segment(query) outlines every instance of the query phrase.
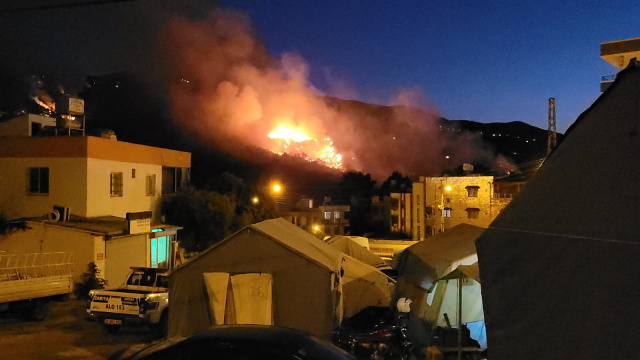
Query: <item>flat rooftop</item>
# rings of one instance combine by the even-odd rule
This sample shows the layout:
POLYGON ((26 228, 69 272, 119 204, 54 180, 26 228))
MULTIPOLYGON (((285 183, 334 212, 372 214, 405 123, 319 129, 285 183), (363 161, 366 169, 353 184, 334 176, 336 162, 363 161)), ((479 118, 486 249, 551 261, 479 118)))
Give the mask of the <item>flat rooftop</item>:
MULTIPOLYGON (((98 235, 117 236, 128 236, 127 229, 128 221, 124 218, 112 216, 91 217, 87 218, 71 215, 69 221, 50 222, 47 217, 43 217, 33 218, 27 221, 28 223, 39 224, 45 224, 48 226, 53 226, 78 230, 93 233, 98 235)), ((165 231, 170 230, 179 230, 183 228, 177 226, 162 224, 155 224, 151 223, 151 228, 161 228, 165 231)))
POLYGON ((601 43, 601 56, 620 54, 624 53, 640 51, 640 38, 632 38, 634 39, 621 40, 601 43))
POLYGON ((134 163, 158 165, 173 167, 191 167, 191 153, 131 143, 97 137, 87 136, 54 136, 52 137, 28 137, 2 138, 2 146, 0 146, 0 158, 90 158, 134 163))

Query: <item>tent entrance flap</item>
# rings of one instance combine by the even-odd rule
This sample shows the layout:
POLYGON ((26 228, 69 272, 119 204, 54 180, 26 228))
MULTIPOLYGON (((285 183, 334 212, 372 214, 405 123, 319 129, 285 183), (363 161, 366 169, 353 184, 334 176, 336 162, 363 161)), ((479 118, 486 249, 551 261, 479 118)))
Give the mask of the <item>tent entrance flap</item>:
POLYGON ((225 324, 250 324, 273 325, 273 308, 272 291, 273 279, 271 274, 265 273, 252 273, 231 275, 227 273, 204 273, 206 289, 209 302, 209 312, 211 316, 211 323, 216 325, 225 324))
POLYGON ((208 299, 211 324, 218 325, 224 324, 227 295, 227 292, 230 274, 229 273, 213 272, 211 273, 203 273, 208 299))

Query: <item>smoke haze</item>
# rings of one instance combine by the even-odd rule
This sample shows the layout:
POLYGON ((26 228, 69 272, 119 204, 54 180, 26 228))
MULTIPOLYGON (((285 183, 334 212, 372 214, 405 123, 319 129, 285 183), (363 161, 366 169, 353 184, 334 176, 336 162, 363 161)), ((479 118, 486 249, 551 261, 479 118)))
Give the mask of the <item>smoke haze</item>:
POLYGON ((392 103, 392 108, 325 97, 309 83, 308 64, 297 54, 287 53, 278 58, 270 56, 247 16, 234 12, 216 11, 205 19, 196 21, 183 18, 172 19, 162 32, 161 43, 163 72, 166 76, 170 105, 173 118, 189 131, 220 149, 244 160, 256 160, 247 148, 262 148, 277 153, 287 153, 342 169, 363 171, 378 179, 384 179, 394 171, 409 175, 438 175, 443 169, 454 168, 464 162, 483 163, 492 166, 495 161, 492 152, 485 148, 477 135, 460 131, 449 124, 444 127, 436 110, 428 105, 419 90, 402 91, 392 103), (286 137, 272 135, 279 129, 288 133, 286 137))

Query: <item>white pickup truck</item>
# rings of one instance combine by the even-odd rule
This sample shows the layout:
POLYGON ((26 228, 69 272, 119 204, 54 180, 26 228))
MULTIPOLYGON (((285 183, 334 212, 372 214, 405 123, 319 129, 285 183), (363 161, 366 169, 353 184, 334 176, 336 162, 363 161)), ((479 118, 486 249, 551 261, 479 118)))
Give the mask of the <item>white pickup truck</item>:
POLYGON ((14 311, 19 313, 24 319, 34 321, 43 321, 47 315, 50 301, 65 301, 73 291, 73 253, 65 252, 52 252, 50 253, 30 253, 26 254, 10 253, 0 253, 0 311, 14 311))
POLYGON ((122 325, 135 325, 148 324, 156 335, 166 337, 168 322, 168 275, 166 269, 132 267, 132 272, 129 276, 123 288, 108 290, 91 290, 87 302, 87 316, 96 320, 105 327, 108 332, 113 333, 117 332, 122 325))

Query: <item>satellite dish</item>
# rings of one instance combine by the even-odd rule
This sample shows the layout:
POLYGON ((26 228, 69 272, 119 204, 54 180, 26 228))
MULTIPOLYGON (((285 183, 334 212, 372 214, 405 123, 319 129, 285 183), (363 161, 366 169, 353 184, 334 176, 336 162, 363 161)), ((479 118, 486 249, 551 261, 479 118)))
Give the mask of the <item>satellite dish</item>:
POLYGON ((58 210, 52 210, 48 215, 49 220, 55 222, 59 221, 60 219, 60 214, 58 210))

